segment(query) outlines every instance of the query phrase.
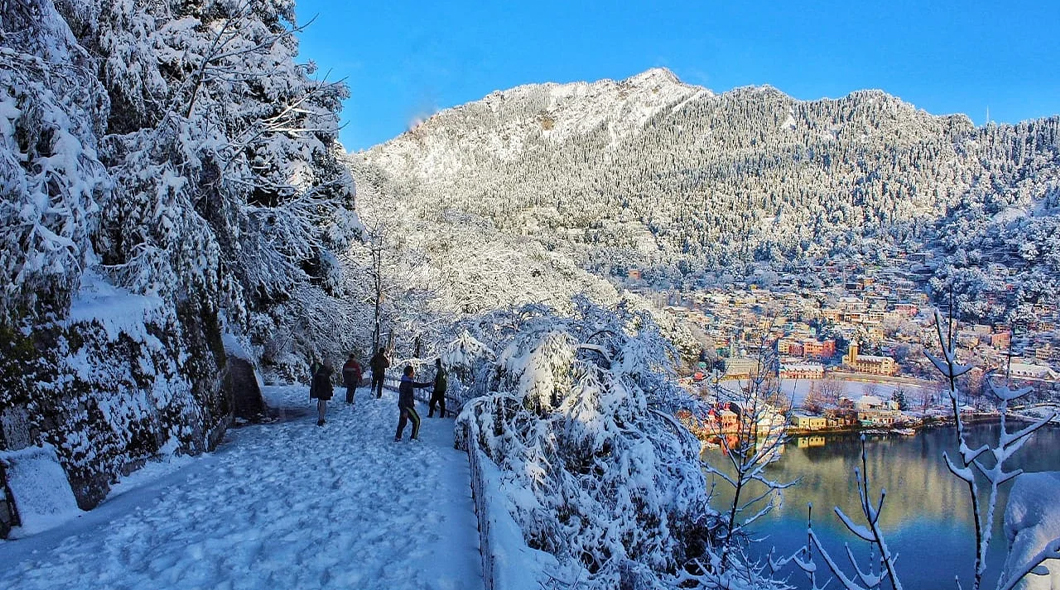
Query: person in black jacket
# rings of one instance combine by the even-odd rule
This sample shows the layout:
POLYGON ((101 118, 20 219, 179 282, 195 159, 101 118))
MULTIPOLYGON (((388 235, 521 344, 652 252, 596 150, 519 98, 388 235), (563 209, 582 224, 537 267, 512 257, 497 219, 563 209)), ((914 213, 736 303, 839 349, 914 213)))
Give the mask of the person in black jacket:
POLYGON ((310 397, 317 400, 318 414, 318 420, 317 425, 322 427, 325 422, 325 417, 327 401, 333 396, 333 389, 331 381, 331 376, 333 372, 333 368, 331 362, 326 360, 313 376, 310 391, 310 397))
POLYGON ((370 366, 372 374, 370 391, 374 389, 377 393, 377 398, 381 398, 386 367, 391 366, 385 355, 385 349, 381 346, 378 351, 370 360, 370 366))
POLYGON ((436 367, 436 372, 433 385, 432 394, 429 401, 429 410, 428 417, 433 417, 435 409, 435 405, 438 404, 440 410, 439 417, 445 417, 446 413, 446 408, 445 395, 447 388, 447 374, 442 365, 440 359, 436 359, 435 365, 436 367))
POLYGON ((426 382, 421 383, 413 380, 413 367, 409 365, 404 368, 404 373, 399 387, 398 406, 400 414, 397 430, 394 441, 399 442, 402 438, 402 432, 408 420, 412 420, 412 429, 411 440, 418 440, 418 436, 420 424, 420 418, 414 407, 415 402, 413 395, 414 388, 423 388, 430 387, 432 383, 426 382))

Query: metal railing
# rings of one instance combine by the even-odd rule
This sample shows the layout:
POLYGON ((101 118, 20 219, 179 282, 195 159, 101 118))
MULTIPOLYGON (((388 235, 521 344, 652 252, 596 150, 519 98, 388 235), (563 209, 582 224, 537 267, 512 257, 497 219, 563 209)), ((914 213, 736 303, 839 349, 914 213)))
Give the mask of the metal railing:
POLYGON ((467 433, 466 439, 470 470, 470 480, 474 507, 478 523, 483 582, 485 590, 499 590, 495 577, 495 554, 492 537, 489 500, 484 471, 481 464, 482 458, 482 452, 479 447, 477 434, 472 431, 467 433))
MULTIPOLYGON (((455 416, 459 414, 463 406, 463 399, 454 396, 447 392, 445 396, 446 404, 446 413, 455 416)), ((393 391, 398 391, 400 383, 400 376, 395 376, 389 373, 384 376, 384 388, 393 391)), ((414 389, 414 399, 425 404, 429 404, 430 396, 429 390, 420 388, 421 389, 414 389)))

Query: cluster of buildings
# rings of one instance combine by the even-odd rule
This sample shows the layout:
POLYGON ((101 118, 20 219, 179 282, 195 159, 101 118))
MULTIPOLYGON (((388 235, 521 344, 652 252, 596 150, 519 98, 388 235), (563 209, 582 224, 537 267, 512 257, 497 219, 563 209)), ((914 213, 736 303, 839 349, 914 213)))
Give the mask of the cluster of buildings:
POLYGON ((874 395, 863 395, 855 401, 842 396, 837 407, 824 409, 820 414, 801 412, 793 413, 790 423, 793 430, 805 432, 856 427, 890 427, 905 422, 907 418, 894 400, 884 400, 874 395))
POLYGON ((715 397, 706 415, 695 417, 685 411, 679 412, 677 416, 700 440, 719 445, 726 449, 736 448, 736 445, 752 443, 757 447, 778 439, 786 430, 788 418, 778 406, 764 399, 754 400, 753 397, 738 399, 734 396, 730 399, 722 399, 715 397))
MULTIPOLYGON (((784 379, 814 380, 832 373, 851 378, 882 379, 893 377, 935 378, 935 372, 923 352, 938 348, 933 315, 927 297, 905 273, 877 269, 854 280, 841 279, 834 286, 811 289, 793 287, 783 279, 768 289, 747 285, 669 294, 668 310, 687 319, 695 328, 708 356, 724 368, 721 379, 746 379, 765 370, 784 379), (770 367, 761 367, 761 358, 776 359, 770 367)), ((1045 303, 1034 306, 1035 327, 1054 330, 1022 333, 1015 339, 1008 325, 958 324, 955 334, 961 360, 988 370, 1005 371, 1010 364, 1013 377, 1049 382, 1057 380, 1060 363, 1060 330, 1056 330, 1058 312, 1055 304, 1045 303)))
MULTIPOLYGON (((692 381, 710 379, 746 382, 762 376, 784 380, 815 381, 832 377, 844 381, 911 384, 921 398, 920 410, 930 407, 931 386, 925 380, 937 381, 939 375, 924 353, 939 350, 934 311, 921 285, 933 274, 928 253, 890 253, 881 267, 840 261, 820 268, 796 269, 787 275, 773 275, 767 283, 738 282, 729 287, 663 294, 661 303, 673 314, 685 318, 705 350, 692 381), (805 288, 802 275, 819 278, 825 287, 805 288)), ((1015 336, 1010 325, 955 321, 952 327, 960 362, 977 367, 970 375, 975 380, 988 371, 1010 376, 1018 385, 1029 384, 1052 395, 1060 395, 1060 310, 1055 302, 1033 304, 1029 320, 1021 322, 1015 336)), ((805 432, 854 427, 892 427, 907 420, 897 402, 866 394, 856 399, 839 398, 815 414, 805 412, 789 415, 791 428, 805 432)), ((720 434, 733 429, 740 413, 721 409, 710 415, 706 429, 720 434)))

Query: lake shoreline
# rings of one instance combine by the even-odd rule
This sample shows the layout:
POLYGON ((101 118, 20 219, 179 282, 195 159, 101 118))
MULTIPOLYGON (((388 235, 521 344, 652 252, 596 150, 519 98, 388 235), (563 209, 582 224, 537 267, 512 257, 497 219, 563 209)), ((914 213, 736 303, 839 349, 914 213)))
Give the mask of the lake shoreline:
MULTIPOLYGON (((911 429, 916 431, 953 426, 956 422, 951 414, 944 416, 929 416, 895 424, 887 427, 877 426, 854 426, 833 428, 809 429, 787 428, 786 435, 793 437, 860 433, 873 434, 904 434, 896 430, 903 429, 911 429)), ((1000 415, 995 412, 961 414, 964 424, 984 424, 999 423, 1001 419, 1000 415)), ((1011 413, 1006 415, 1006 421, 1013 422, 1031 423, 1036 421, 1029 417, 1011 413)), ((1052 421, 1045 427, 1060 427, 1060 422, 1052 421)))

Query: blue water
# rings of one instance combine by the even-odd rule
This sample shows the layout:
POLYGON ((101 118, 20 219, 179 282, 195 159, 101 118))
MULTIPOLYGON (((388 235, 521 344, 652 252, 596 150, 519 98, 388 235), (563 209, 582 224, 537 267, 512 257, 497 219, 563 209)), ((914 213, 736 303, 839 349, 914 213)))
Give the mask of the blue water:
MULTIPOLYGON (((960 576, 963 587, 970 587, 974 565, 974 530, 966 485, 948 472, 941 453, 956 449, 955 428, 945 427, 919 431, 915 436, 869 435, 866 442, 867 460, 872 502, 877 502, 881 488, 888 490, 881 522, 889 547, 898 555, 896 569, 906 590, 928 590, 953 586, 954 576, 960 576)), ((858 435, 843 434, 810 439, 793 439, 785 448, 783 455, 766 470, 775 481, 801 480, 784 492, 783 505, 756 523, 752 532, 765 539, 751 546, 751 555, 764 558, 773 547, 780 556, 794 554, 806 543, 807 505, 813 503, 813 527, 833 557, 851 573, 843 548, 846 542, 861 556, 868 555, 868 545, 847 532, 832 510, 837 505, 856 522, 863 523, 853 471, 861 462, 858 435)), ((1026 471, 1060 471, 1060 428, 1048 427, 1038 432, 1007 465, 1009 470, 1020 467, 1026 471)), ((996 519, 985 584, 993 587, 1004 559, 1006 543, 1001 526, 1007 489, 1003 488, 996 512, 996 519)), ((974 444, 996 439, 1000 426, 996 424, 980 424, 969 427, 974 444)), ((798 588, 809 588, 805 574, 791 566, 789 582, 798 588)), ((713 502, 720 509, 731 498, 720 479, 713 502)), ((703 459, 721 465, 719 452, 707 450, 703 459)))

